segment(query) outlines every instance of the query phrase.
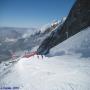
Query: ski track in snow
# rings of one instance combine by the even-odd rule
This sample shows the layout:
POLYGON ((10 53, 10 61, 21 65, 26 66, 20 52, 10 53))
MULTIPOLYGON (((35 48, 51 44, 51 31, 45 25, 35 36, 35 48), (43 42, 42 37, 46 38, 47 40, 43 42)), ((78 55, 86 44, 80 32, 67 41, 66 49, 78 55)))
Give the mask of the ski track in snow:
POLYGON ((50 58, 46 57, 45 56, 42 60, 41 56, 39 56, 39 59, 35 56, 31 58, 28 59, 24 58, 19 61, 13 66, 9 69, 10 71, 10 72, 0 78, 0 87, 19 87, 20 90, 90 90, 90 77, 89 79, 90 73, 90 60, 82 58, 82 59, 76 57, 65 55, 67 56, 62 56, 48 57, 50 58))

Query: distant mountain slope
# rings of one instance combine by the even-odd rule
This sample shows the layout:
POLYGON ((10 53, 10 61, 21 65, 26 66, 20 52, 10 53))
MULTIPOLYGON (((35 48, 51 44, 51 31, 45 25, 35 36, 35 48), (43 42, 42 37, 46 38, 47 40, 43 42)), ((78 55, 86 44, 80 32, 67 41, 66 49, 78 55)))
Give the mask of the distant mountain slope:
MULTIPOLYGON (((14 48, 14 50, 22 49, 21 50, 29 50, 30 51, 31 49, 34 48, 34 47, 39 46, 46 37, 48 37, 51 33, 58 26, 59 23, 51 25, 43 29, 43 30, 38 30, 30 35, 30 36, 23 37, 19 39, 16 43, 14 43, 14 45, 11 47, 14 48)), ((29 36, 30 32, 27 33, 29 36)), ((32 31, 31 32, 32 32, 32 31)))
POLYGON ((76 0, 76 1, 72 8, 71 9, 69 14, 66 20, 62 26, 63 27, 60 27, 56 28, 56 30, 52 32, 50 36, 45 39, 40 46, 37 51, 39 52, 37 53, 43 54, 47 54, 51 48, 62 42, 73 35, 81 31, 89 26, 90 26, 90 0, 82 0, 84 1, 80 0, 76 0))

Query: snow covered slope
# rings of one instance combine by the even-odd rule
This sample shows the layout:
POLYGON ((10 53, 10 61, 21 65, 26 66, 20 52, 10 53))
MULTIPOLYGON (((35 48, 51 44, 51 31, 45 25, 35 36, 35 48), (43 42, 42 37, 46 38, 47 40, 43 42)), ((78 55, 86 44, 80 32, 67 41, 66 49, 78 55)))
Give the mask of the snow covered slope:
POLYGON ((31 58, 28 59, 24 58, 22 59, 18 62, 13 67, 9 68, 6 74, 1 77, 0 78, 0 88, 6 88, 8 87, 12 88, 16 87, 20 89, 18 90, 90 90, 90 60, 88 59, 78 58, 74 56, 68 56, 63 55, 65 56, 61 56, 47 57, 43 57, 43 60, 40 55, 39 58, 39 59, 35 56, 31 58))
POLYGON ((53 48, 50 53, 53 57, 45 57, 44 55, 42 59, 42 56, 38 56, 36 55, 32 57, 28 58, 22 58, 11 67, 6 70, 0 73, 6 72, 1 76, 0 77, 0 89, 4 89, 8 87, 12 89, 10 90, 13 90, 13 88, 18 88, 20 90, 90 90, 90 59, 89 54, 90 46, 90 28, 87 28, 87 29, 70 38, 64 42, 53 48), (84 52, 85 54, 83 55, 86 55, 83 57, 81 57, 78 55, 76 55, 78 50, 79 52, 82 56, 84 52), (87 56, 89 57, 84 57, 86 56, 87 56), (55 56, 56 55, 58 56, 55 56))
POLYGON ((71 54, 79 54, 83 57, 90 57, 90 27, 89 27, 84 30, 73 36, 67 40, 56 46, 50 50, 50 54, 48 54, 53 56, 54 55, 58 55, 71 54))

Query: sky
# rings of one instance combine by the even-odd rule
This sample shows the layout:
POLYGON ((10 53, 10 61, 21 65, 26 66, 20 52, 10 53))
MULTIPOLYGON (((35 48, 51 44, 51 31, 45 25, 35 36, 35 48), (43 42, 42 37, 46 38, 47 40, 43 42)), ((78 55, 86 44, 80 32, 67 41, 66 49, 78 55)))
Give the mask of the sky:
POLYGON ((3 27, 3 26, 10 27, 40 27, 48 23, 50 23, 54 20, 60 20, 62 17, 67 16, 71 8, 75 1, 76 0, 0 0, 0 26, 3 27))

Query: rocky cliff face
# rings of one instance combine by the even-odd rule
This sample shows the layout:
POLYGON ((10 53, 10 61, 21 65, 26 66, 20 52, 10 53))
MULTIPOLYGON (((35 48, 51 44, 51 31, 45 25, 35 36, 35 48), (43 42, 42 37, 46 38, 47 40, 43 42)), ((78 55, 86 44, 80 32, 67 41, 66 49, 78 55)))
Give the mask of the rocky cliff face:
POLYGON ((76 0, 75 4, 73 6, 70 11, 68 16, 66 20, 62 26, 63 27, 57 27, 55 31, 52 32, 50 36, 45 39, 40 46, 37 51, 38 51, 39 54, 46 54, 50 51, 48 50, 60 43, 68 38, 84 29, 89 26, 90 26, 90 0, 76 0))

